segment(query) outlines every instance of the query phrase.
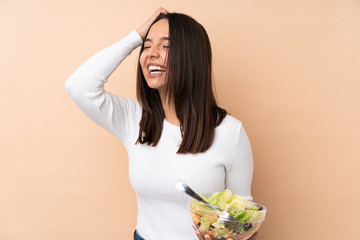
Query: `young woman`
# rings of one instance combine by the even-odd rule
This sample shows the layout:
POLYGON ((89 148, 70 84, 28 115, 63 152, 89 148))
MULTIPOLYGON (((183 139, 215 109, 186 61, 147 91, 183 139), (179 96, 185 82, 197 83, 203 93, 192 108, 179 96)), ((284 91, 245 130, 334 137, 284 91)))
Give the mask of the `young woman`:
POLYGON ((144 25, 121 40, 94 55, 79 67, 69 78, 66 83, 67 92, 83 112, 92 120, 115 135, 125 145, 129 158, 129 174, 131 183, 136 193, 138 206, 137 226, 134 239, 158 240, 211 239, 211 236, 203 236, 192 228, 190 213, 188 209, 189 198, 175 188, 176 181, 181 179, 201 194, 205 196, 228 188, 248 200, 252 200, 250 192, 253 168, 251 148, 249 141, 241 122, 227 114, 225 110, 217 106, 212 87, 211 49, 209 39, 204 28, 192 18, 183 14, 169 13, 161 7, 146 21, 144 25), (114 95, 104 90, 104 85, 110 75, 126 57, 138 46, 141 46, 137 74, 137 101, 114 95))

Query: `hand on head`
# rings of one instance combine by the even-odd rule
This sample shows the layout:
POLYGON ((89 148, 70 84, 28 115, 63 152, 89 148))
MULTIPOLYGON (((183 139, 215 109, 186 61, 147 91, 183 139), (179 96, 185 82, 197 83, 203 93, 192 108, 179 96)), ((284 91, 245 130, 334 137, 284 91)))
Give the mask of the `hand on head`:
POLYGON ((138 34, 140 35, 143 40, 144 40, 146 34, 149 28, 154 21, 161 15, 168 13, 169 12, 165 9, 161 7, 155 11, 152 15, 142 26, 137 29, 138 34))

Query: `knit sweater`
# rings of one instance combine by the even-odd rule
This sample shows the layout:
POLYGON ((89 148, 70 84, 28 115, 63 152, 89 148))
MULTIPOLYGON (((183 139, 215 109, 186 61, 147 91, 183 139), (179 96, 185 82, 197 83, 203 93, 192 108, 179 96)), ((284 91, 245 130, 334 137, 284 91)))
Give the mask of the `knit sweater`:
POLYGON ((136 194, 138 210, 137 219, 137 230, 140 235, 147 240, 198 240, 194 232, 188 206, 190 198, 175 188, 176 181, 181 179, 199 193, 205 196, 210 196, 213 192, 222 191, 226 188, 248 200, 252 200, 250 190, 253 171, 253 163, 250 143, 241 122, 230 115, 226 116, 221 124, 215 128, 215 135, 211 147, 204 153, 190 154, 176 154, 182 139, 179 126, 172 125, 164 119, 162 134, 156 147, 145 144, 135 144, 138 137, 142 108, 137 101, 112 94, 104 90, 104 85, 111 74, 127 56, 137 47, 142 44, 142 40, 137 31, 133 31, 121 40, 95 54, 82 64, 66 81, 66 89, 68 93, 81 110, 92 120, 118 138, 124 145, 128 153, 130 182, 136 194))

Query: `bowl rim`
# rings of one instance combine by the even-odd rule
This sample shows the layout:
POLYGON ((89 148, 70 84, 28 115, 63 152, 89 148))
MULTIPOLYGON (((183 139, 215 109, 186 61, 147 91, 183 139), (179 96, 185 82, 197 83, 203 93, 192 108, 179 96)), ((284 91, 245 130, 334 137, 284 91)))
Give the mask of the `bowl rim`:
MULTIPOLYGON (((262 215, 266 215, 267 209, 265 206, 259 203, 254 202, 250 201, 249 202, 253 205, 255 205, 261 207, 261 210, 242 210, 234 208, 228 208, 228 210, 244 211, 251 212, 260 212, 264 214, 262 215)), ((198 200, 194 199, 193 198, 190 202, 190 204, 191 206, 191 202, 195 201, 199 202, 198 200)), ((189 206, 189 210, 192 212, 195 210, 190 208, 192 207, 189 206)), ((202 211, 206 211, 211 212, 214 210, 200 210, 202 211)))

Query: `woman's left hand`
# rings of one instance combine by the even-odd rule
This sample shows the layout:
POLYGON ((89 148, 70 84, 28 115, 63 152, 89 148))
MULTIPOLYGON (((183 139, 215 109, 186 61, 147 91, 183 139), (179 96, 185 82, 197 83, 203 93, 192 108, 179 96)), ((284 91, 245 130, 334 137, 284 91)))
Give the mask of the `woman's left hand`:
MULTIPOLYGON (((199 230, 195 229, 195 227, 193 227, 195 231, 195 233, 199 239, 200 240, 213 240, 211 236, 207 234, 203 236, 202 235, 199 230)), ((259 235, 259 233, 257 232, 247 240, 256 240, 259 235)), ((228 238, 227 240, 232 240, 232 238, 228 238)))

